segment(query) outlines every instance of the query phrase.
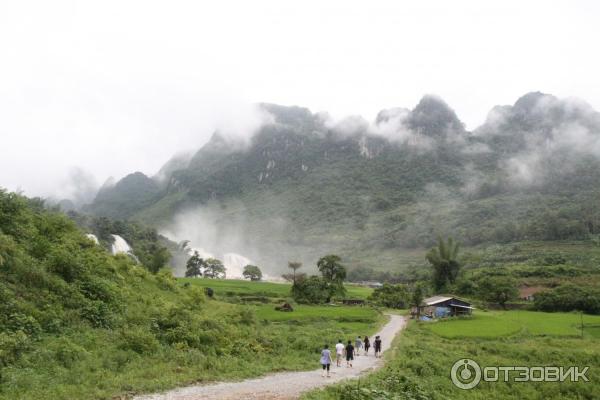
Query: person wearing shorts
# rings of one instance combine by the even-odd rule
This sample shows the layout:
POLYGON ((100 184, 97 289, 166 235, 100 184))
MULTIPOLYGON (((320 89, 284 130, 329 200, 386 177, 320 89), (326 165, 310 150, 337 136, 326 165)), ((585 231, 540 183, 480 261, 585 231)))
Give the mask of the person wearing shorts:
POLYGON ((322 351, 320 362, 322 366, 322 376, 325 377, 325 376, 330 377, 330 366, 332 362, 331 353, 329 349, 327 343, 322 351))
POLYGON ((345 348, 346 359, 347 363, 347 367, 352 367, 352 365, 354 357, 354 347, 351 342, 351 340, 348 340, 347 346, 345 348))
POLYGON ((380 336, 376 336, 375 343, 374 341, 374 346, 375 356, 377 357, 381 357, 381 346, 382 342, 380 336))
POLYGON ((337 367, 340 367, 341 365, 342 360, 345 347, 342 342, 341 338, 336 345, 336 361, 337 367))

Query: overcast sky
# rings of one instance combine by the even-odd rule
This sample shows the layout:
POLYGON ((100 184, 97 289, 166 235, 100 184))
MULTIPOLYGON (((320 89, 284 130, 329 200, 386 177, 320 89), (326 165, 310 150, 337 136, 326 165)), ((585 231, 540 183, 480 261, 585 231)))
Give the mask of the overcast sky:
POLYGON ((488 110, 496 104, 510 104, 527 91, 539 90, 563 97, 581 97, 600 110, 600 56, 598 50, 600 6, 599 1, 373 1, 279 1, 64 1, 0 0, 0 187, 24 190, 27 195, 62 195, 68 192, 68 178, 75 168, 90 174, 101 184, 109 175, 118 178, 137 169, 151 175, 175 152, 201 147, 216 126, 226 125, 241 129, 252 122, 248 104, 261 101, 306 106, 315 111, 327 110, 336 117, 359 113, 371 121, 380 109, 396 106, 413 107, 424 93, 436 93, 446 100, 470 129, 482 123, 488 110))

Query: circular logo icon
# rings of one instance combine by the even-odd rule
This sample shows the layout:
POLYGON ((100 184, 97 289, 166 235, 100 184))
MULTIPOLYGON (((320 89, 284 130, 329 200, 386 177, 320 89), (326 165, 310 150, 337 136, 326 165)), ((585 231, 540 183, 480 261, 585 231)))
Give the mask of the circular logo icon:
POLYGON ((481 379, 481 369, 477 362, 471 359, 461 359, 455 362, 451 370, 451 377, 453 384, 459 388, 467 390, 467 389, 471 389, 478 385, 481 379))

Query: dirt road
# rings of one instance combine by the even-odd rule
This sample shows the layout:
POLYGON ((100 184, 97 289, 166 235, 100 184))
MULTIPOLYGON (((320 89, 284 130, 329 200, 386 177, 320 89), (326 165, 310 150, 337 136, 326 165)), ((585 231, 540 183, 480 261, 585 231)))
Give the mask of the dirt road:
MULTIPOLYGON (((282 400, 297 399, 303 392, 335 383, 345 379, 355 378, 360 375, 378 368, 382 365, 383 360, 374 358, 372 348, 368 356, 361 355, 356 357, 352 368, 347 368, 344 362, 342 367, 333 366, 330 378, 321 377, 321 368, 309 371, 277 373, 237 382, 228 382, 205 385, 192 386, 173 390, 166 393, 139 396, 134 400, 282 400)), ((389 348, 393 339, 406 325, 405 317, 390 314, 390 321, 376 334, 381 336, 383 352, 389 348)), ((315 364, 318 365, 319 357, 315 354, 315 364)))

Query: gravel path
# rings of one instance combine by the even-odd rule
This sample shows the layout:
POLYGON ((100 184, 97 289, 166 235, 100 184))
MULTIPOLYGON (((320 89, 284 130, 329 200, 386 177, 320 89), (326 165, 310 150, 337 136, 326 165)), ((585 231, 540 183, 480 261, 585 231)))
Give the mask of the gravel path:
MULTIPOLYGON (((302 392, 328 385, 346 379, 355 378, 364 373, 378 368, 383 364, 383 360, 375 358, 371 347, 370 355, 366 356, 362 355, 355 357, 353 368, 347 368, 344 360, 343 367, 332 366, 331 377, 325 378, 321 376, 321 368, 310 371, 276 373, 257 378, 236 382, 227 382, 208 385, 199 385, 182 388, 160 394, 146 395, 137 397, 133 400, 285 400, 298 399, 302 392)), ((405 317, 390 314, 390 321, 375 335, 380 335, 382 339, 382 346, 383 352, 389 348, 393 339, 406 325, 405 317)), ((319 357, 315 354, 315 363, 318 364, 319 357)))

